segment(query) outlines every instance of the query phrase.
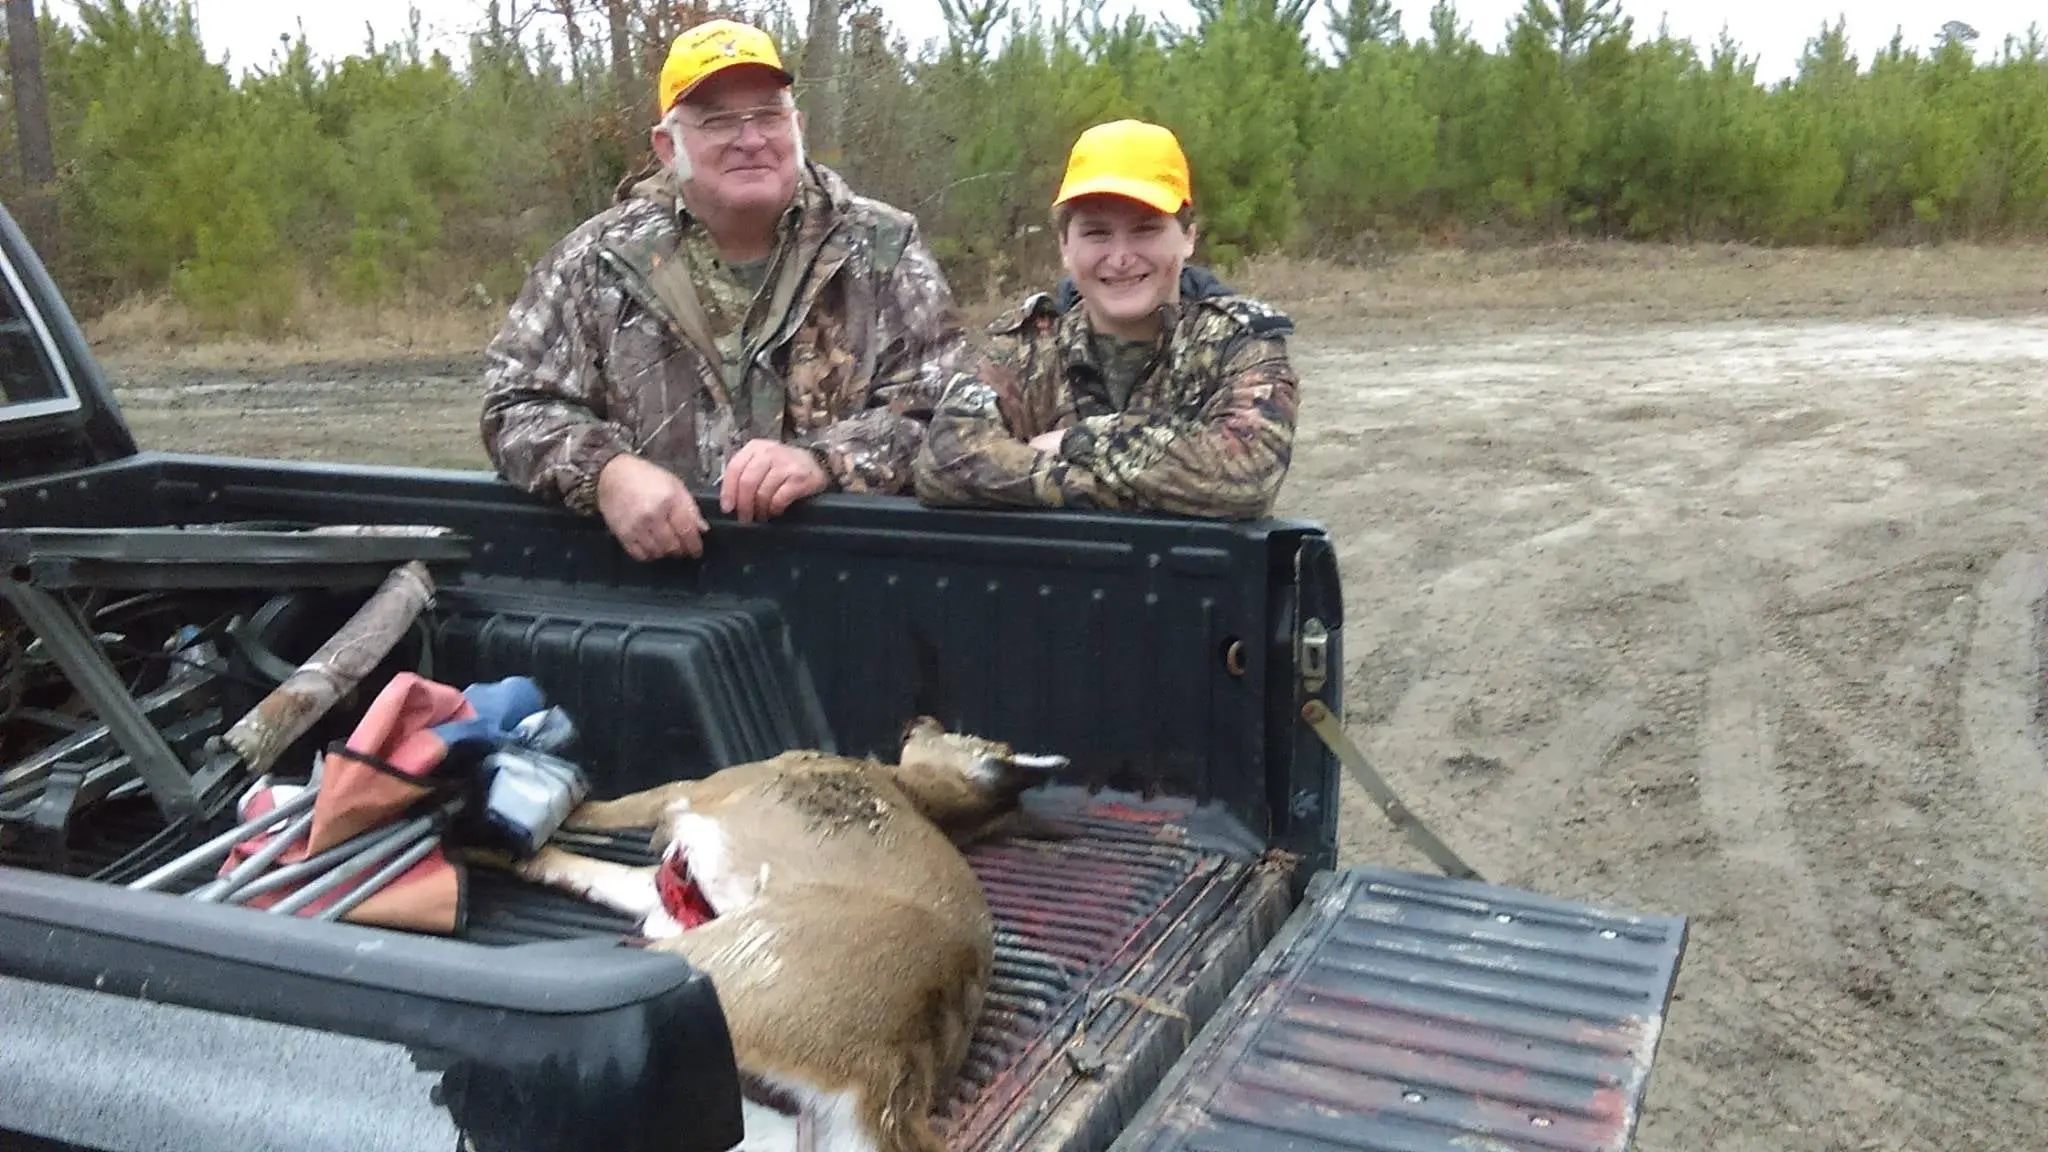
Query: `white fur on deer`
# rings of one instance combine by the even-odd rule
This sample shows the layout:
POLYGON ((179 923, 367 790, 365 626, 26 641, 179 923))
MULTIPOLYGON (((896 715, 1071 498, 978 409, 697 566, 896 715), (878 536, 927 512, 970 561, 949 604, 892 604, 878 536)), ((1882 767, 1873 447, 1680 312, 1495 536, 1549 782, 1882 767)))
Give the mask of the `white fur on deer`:
POLYGON ((797 1104, 798 1112, 791 1116, 771 1106, 743 1100, 744 1137, 734 1152, 881 1152, 876 1142, 862 1127, 855 1111, 852 1092, 824 1093, 783 1080, 776 1087, 797 1104))
POLYGON ((930 1114, 959 1071, 981 1010, 993 961, 993 919, 960 847, 1016 814, 1021 791, 1067 763, 1063 757, 1018 755, 1003 743, 944 731, 935 719, 921 717, 907 726, 896 765, 801 750, 577 809, 565 826, 603 829, 653 826, 663 865, 635 869, 547 848, 518 868, 523 875, 642 918, 644 933, 711 976, 748 1090, 745 1148, 797 1152, 944 1152, 930 1114))

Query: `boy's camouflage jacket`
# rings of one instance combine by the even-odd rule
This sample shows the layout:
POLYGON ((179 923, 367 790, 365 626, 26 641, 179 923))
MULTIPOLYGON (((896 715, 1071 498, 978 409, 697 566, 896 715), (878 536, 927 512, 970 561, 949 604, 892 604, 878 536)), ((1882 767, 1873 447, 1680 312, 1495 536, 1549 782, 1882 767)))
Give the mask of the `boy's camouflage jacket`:
POLYGON ((1113 409, 1096 363, 1084 311, 1038 293, 992 324, 990 347, 973 372, 953 378, 939 404, 915 467, 916 492, 928 504, 1130 509, 1222 518, 1256 518, 1269 512, 1289 466, 1297 408, 1297 379, 1286 354, 1289 318, 1254 299, 1233 295, 1200 272, 1183 278, 1183 300, 1169 309, 1163 349, 1143 373, 1123 411, 1113 409), (1038 452, 1026 442, 1044 431, 1068 428, 1057 453, 1038 452), (1207 284, 1215 290, 1190 297, 1188 288, 1207 284))
POLYGON ((797 238, 772 261, 766 287, 772 295, 743 376, 728 381, 693 303, 704 289, 680 275, 685 221, 671 180, 663 172, 622 186, 617 203, 568 234, 537 264, 490 346, 480 426, 485 449, 507 481, 581 511, 594 511, 596 476, 620 452, 635 452, 701 489, 716 484, 728 459, 748 440, 762 436, 810 448, 838 490, 907 494, 912 463, 942 384, 961 368, 968 349, 947 283, 911 215, 855 193, 830 168, 809 164, 785 225, 797 238))

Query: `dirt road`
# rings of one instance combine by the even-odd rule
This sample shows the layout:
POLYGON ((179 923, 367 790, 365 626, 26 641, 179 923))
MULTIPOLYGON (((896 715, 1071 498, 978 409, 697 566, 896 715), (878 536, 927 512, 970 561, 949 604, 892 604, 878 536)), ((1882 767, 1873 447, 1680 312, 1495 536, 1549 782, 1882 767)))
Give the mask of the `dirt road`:
MULTIPOLYGON (((1883 255, 1814 291, 1779 264, 1751 274, 1727 262, 1618 283, 1597 269, 1464 278, 1465 289, 1403 294, 1370 277, 1304 304, 1297 353, 1306 384, 1300 447, 1282 510, 1323 520, 1337 534, 1347 588, 1347 689, 1352 731, 1411 805, 1491 879, 1692 918, 1693 936, 1639 1138, 1642 1150, 2042 1149, 2048 1138, 2048 777, 2036 731, 2042 671, 2037 614, 2048 580, 2048 303, 2039 259, 1993 285, 1955 264, 1883 255)), ((125 372, 128 413, 149 446, 476 466, 473 367, 460 363, 294 369, 259 384, 125 372)), ((1426 868, 1354 793, 1347 797, 1346 856, 1426 868)))
MULTIPOLYGON (((2048 318, 1867 323, 1756 322, 1596 331, 1564 328, 1456 343, 1325 340, 1301 351, 1320 389, 1287 503, 1340 527, 1352 729, 1399 790, 1490 879, 1691 915, 1694 933, 1642 1134, 1643 1149, 2039 1148, 2048 1145, 2044 916, 2048 909, 2048 775, 2030 729, 2038 693, 2034 607, 2048 581, 2042 438, 2048 427, 2048 318)), ((1407 854, 1369 818, 1353 818, 1346 847, 1361 855, 1407 854)))

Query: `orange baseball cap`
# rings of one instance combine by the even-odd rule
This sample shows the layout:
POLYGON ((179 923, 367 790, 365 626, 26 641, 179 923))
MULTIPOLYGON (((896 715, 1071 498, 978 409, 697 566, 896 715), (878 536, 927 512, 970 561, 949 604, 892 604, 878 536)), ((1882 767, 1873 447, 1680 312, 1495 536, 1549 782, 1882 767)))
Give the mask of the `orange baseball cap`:
POLYGON ((776 72, 785 84, 793 83, 793 76, 784 68, 772 39, 761 28, 720 18, 687 29, 674 40, 660 75, 660 110, 665 115, 676 102, 702 81, 724 70, 741 65, 765 66, 776 72))
POLYGON ((1082 133, 1071 150, 1064 180, 1052 205, 1056 208, 1074 198, 1092 194, 1112 194, 1134 199, 1163 213, 1174 214, 1192 202, 1191 181, 1187 161, 1175 134, 1161 126, 1130 118, 1094 126, 1082 133))

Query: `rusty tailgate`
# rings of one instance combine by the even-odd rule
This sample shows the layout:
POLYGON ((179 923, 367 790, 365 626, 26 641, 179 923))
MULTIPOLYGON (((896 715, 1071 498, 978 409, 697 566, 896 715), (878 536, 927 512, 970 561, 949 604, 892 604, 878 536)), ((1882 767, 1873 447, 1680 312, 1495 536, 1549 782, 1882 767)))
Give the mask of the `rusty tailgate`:
POLYGON ((1630 915, 1486 884, 1384 869, 1362 868, 1315 876, 1307 899, 1114 1145, 1110 1152, 1235 1152, 1254 1149, 1534 1152, 1603 1152, 1626 1149, 1632 1139, 1687 935, 1684 918, 1630 915))

